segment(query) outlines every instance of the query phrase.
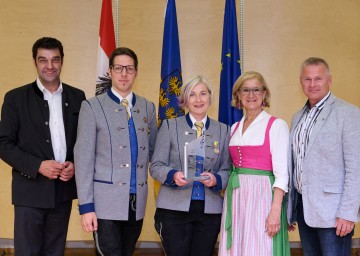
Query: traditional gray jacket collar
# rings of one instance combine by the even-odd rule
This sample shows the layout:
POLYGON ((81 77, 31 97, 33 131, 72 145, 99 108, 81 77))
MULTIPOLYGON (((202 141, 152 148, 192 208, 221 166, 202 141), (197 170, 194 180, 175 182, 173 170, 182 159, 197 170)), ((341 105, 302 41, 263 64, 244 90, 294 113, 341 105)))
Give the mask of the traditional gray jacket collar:
MULTIPOLYGON (((186 119, 187 123, 192 130, 193 124, 189 115, 189 113, 186 114, 186 119)), ((210 118, 208 116, 205 126, 206 131, 209 127, 210 125, 210 118)))
MULTIPOLYGON (((114 95, 110 89, 108 89, 107 92, 108 96, 114 101, 119 104, 120 104, 120 99, 116 96, 114 95)), ((136 97, 135 93, 133 93, 132 106, 135 106, 136 101, 136 97)))

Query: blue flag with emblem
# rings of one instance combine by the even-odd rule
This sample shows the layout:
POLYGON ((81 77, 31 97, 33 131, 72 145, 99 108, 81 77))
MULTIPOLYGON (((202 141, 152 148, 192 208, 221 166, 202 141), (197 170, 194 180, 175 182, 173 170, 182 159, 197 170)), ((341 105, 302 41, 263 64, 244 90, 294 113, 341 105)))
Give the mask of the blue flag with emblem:
MULTIPOLYGON (((182 81, 180 51, 178 31, 175 0, 168 0, 166 10, 164 24, 163 43, 162 54, 161 75, 159 97, 159 104, 157 124, 159 128, 164 119, 169 119, 184 115, 184 110, 178 106, 178 97, 181 91, 182 81)), ((154 194, 156 200, 160 186, 160 183, 154 180, 154 194)))
POLYGON ((219 99, 218 120, 226 124, 231 125, 241 119, 242 115, 242 110, 231 107, 232 93, 232 89, 233 85, 241 73, 240 62, 239 44, 237 26, 236 9, 235 0, 226 0, 224 16, 222 49, 221 60, 220 90, 219 99))
POLYGON ((181 66, 179 41, 177 21, 176 8, 175 0, 168 0, 166 10, 164 25, 162 56, 161 75, 159 97, 158 124, 159 128, 164 119, 168 119, 180 116, 184 114, 184 110, 178 106, 178 97, 181 91, 182 81, 181 66))

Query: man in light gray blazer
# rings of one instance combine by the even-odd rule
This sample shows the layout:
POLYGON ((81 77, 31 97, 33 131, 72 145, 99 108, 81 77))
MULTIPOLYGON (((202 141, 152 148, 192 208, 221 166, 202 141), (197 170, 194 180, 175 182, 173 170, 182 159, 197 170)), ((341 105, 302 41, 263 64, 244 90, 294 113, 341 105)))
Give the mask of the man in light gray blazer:
POLYGON ((288 197, 288 221, 294 228, 294 222, 298 223, 299 231, 304 255, 351 255, 351 240, 354 233, 354 224, 359 221, 360 197, 360 109, 357 107, 335 97, 330 91, 332 80, 328 64, 322 58, 308 58, 301 66, 300 80, 304 94, 309 98, 305 107, 294 115, 291 126, 290 141, 290 185, 288 197))
POLYGON ((105 93, 83 102, 80 112, 77 141, 74 149, 76 172, 76 179, 79 202, 79 210, 82 217, 82 227, 85 232, 94 232, 94 236, 98 255, 124 255, 129 256, 133 254, 135 246, 141 232, 147 198, 148 189, 147 178, 149 160, 153 151, 157 129, 154 104, 144 98, 132 93, 132 86, 137 75, 138 60, 136 54, 131 50, 125 47, 114 50, 109 59, 109 73, 112 85, 105 93))

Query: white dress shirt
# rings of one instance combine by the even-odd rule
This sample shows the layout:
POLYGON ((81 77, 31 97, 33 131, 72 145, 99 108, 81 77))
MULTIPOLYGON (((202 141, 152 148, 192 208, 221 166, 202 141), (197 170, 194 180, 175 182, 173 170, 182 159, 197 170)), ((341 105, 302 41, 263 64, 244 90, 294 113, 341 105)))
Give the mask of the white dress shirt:
POLYGON ((48 102, 50 116, 49 119, 49 125, 50 129, 52 146, 55 160, 62 163, 65 162, 67 150, 66 144, 64 124, 63 120, 62 103, 62 94, 63 88, 61 82, 56 92, 52 93, 44 87, 39 79, 37 79, 37 85, 39 89, 43 92, 44 99, 48 102))

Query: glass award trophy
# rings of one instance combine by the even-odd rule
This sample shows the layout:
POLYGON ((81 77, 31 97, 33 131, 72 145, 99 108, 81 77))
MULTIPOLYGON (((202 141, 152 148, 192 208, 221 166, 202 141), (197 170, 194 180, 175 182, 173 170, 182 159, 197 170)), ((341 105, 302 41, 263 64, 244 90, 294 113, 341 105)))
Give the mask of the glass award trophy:
POLYGON ((205 156, 205 136, 201 136, 194 140, 189 143, 185 144, 184 149, 184 174, 185 180, 205 180, 211 178, 208 176, 198 176, 203 172, 204 168, 204 165, 203 167, 205 156))

